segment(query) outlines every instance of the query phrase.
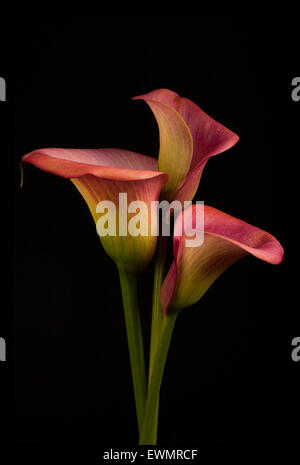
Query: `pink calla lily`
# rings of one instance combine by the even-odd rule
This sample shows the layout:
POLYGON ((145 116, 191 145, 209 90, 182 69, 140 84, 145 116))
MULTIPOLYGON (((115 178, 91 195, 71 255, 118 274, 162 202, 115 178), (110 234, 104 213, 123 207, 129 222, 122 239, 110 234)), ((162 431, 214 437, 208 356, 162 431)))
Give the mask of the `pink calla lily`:
MULTIPOLYGON (((71 149, 45 148, 36 150, 23 156, 22 160, 32 164, 43 170, 71 180, 85 199, 95 222, 101 216, 96 211, 97 204, 103 200, 110 200, 119 208, 119 193, 127 193, 127 203, 137 200, 144 201, 150 212, 150 202, 158 200, 161 190, 167 179, 167 175, 157 170, 157 161, 153 158, 125 150, 113 149, 71 149)), ((118 264, 131 271, 140 271, 146 267, 152 258, 156 246, 157 236, 151 236, 150 231, 147 236, 101 236, 101 241, 106 251, 118 264)))
POLYGON ((163 197, 169 201, 175 200, 186 201, 192 200, 197 190, 203 170, 209 158, 227 150, 237 143, 239 138, 236 134, 213 119, 189 99, 181 97, 176 93, 167 89, 160 89, 133 98, 144 100, 150 107, 157 121, 160 138, 160 149, 158 161, 158 168, 169 175, 169 179, 163 190, 163 197))
POLYGON ((161 288, 161 302, 165 313, 168 308, 180 309, 191 305, 198 301, 215 280, 232 264, 247 254, 251 254, 256 257, 272 264, 279 264, 282 260, 284 251, 278 240, 268 233, 258 228, 209 206, 204 206, 204 241, 200 247, 185 247, 186 235, 190 236, 191 231, 196 230, 184 231, 184 219, 186 215, 190 218, 185 224, 195 225, 196 205, 192 205, 176 217, 174 229, 173 247, 174 259, 161 288))

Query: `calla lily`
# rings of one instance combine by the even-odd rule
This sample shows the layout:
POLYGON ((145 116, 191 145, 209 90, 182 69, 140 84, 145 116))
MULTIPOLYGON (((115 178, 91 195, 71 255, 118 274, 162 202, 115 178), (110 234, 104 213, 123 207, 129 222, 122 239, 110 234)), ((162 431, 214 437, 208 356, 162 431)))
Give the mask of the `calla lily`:
MULTIPOLYGON (((43 170, 71 180, 86 201, 95 222, 102 216, 97 211, 97 206, 100 201, 107 200, 113 202, 118 211, 119 201, 119 193, 127 193, 127 203, 141 199, 147 206, 150 212, 150 201, 157 201, 161 190, 167 179, 167 175, 157 170, 157 161, 153 158, 126 150, 112 149, 76 149, 42 148, 23 156, 22 160, 32 164, 43 170)), ((113 236, 109 235, 100 237, 105 250, 118 264, 130 271, 141 271, 148 265, 155 251, 157 237, 150 234, 150 228, 148 235, 127 236, 113 236)))
POLYGON ((192 205, 176 217, 174 228, 173 248, 174 260, 162 285, 160 298, 165 313, 168 308, 180 309, 191 305, 198 301, 215 280, 232 264, 246 255, 250 254, 272 264, 279 264, 282 260, 284 251, 278 240, 268 233, 258 228, 209 206, 204 206, 204 242, 199 248, 185 247, 185 241, 196 228, 184 231, 184 224, 195 225, 196 205, 192 205), (189 217, 188 221, 184 221, 185 214, 189 217))
POLYGON ((155 348, 152 353, 152 362, 150 366, 149 375, 148 391, 143 424, 140 437, 140 444, 156 444, 160 386, 162 381, 167 355, 176 319, 181 309, 197 302, 216 279, 223 272, 232 264, 247 254, 251 254, 256 257, 273 264, 279 264, 283 257, 283 249, 279 242, 270 234, 260 229, 209 206, 204 206, 204 224, 197 225, 197 205, 192 205, 177 215, 174 227, 173 249, 174 259, 161 288, 160 298, 163 309, 163 314, 160 324, 156 326, 157 335, 155 348), (205 239, 199 247, 186 247, 186 240, 191 238, 192 232, 198 232, 201 228, 205 239))
POLYGON ((165 199, 169 201, 175 200, 186 201, 192 200, 197 190, 203 170, 210 157, 225 151, 232 147, 240 139, 236 134, 213 119, 189 99, 181 97, 176 93, 167 89, 160 89, 133 98, 144 100, 150 107, 157 121, 160 138, 160 148, 158 162, 158 169, 170 175, 162 193, 165 199))
MULTIPOLYGON (((125 150, 113 149, 71 149, 46 148, 33 151, 22 158, 24 162, 30 163, 43 170, 71 180, 85 199, 93 218, 97 224, 102 212, 98 210, 99 202, 107 202, 122 214, 123 209, 120 205, 120 193, 127 194, 126 205, 138 201, 142 201, 146 208, 146 212, 140 211, 140 215, 147 215, 151 208, 152 201, 158 201, 161 189, 167 181, 168 175, 157 170, 157 161, 153 158, 125 150)), ((137 273, 145 268, 151 260, 156 248, 157 237, 151 234, 151 229, 157 220, 157 215, 151 219, 151 226, 147 226, 146 234, 129 235, 126 230, 124 236, 120 232, 120 225, 117 215, 112 219, 117 230, 115 235, 100 236, 104 249, 117 264, 121 287, 129 349, 138 425, 141 430, 147 393, 143 340, 138 301, 137 273)), ((126 210, 126 227, 128 227, 128 219, 126 210)))

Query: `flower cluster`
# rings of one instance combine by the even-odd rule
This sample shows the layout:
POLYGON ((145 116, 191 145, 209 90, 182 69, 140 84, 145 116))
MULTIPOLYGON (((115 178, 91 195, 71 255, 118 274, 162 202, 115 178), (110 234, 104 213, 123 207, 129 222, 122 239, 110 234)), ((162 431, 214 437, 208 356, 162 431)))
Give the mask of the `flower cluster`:
MULTIPOLYGON (((204 168, 210 158, 227 150, 236 144, 239 138, 236 134, 212 118, 191 101, 168 89, 159 89, 134 98, 142 100, 148 104, 156 119, 159 131, 159 150, 158 159, 122 149, 74 149, 44 148, 35 150, 23 156, 22 160, 43 170, 71 180, 83 197, 96 224, 102 217, 104 210, 96 206, 101 202, 109 202, 115 206, 114 213, 117 222, 114 234, 100 235, 100 239, 105 250, 118 266, 122 289, 141 444, 156 444, 159 391, 168 349, 176 316, 181 309, 197 302, 220 274, 236 261, 248 254, 273 264, 279 264, 283 256, 283 248, 271 234, 209 206, 204 205, 204 221, 197 222, 197 206, 191 203, 197 191, 204 168), (124 235, 121 231, 129 225, 130 215, 126 216, 125 226, 121 218, 121 194, 126 194, 127 203, 142 202, 153 214, 153 204, 158 205, 158 200, 185 202, 190 201, 190 205, 175 216, 173 240, 173 260, 169 270, 165 270, 166 238, 151 234, 150 227, 139 234, 124 235), (149 377, 145 375, 143 348, 139 319, 136 289, 132 276, 143 271, 153 258, 156 254, 149 377), (198 247, 187 247, 186 243, 194 232, 202 233, 204 239, 198 247)), ((154 229, 158 220, 158 207, 154 212, 154 229)), ((141 224, 145 213, 142 208, 139 213, 141 224)), ((107 211, 105 220, 110 221, 107 211)))

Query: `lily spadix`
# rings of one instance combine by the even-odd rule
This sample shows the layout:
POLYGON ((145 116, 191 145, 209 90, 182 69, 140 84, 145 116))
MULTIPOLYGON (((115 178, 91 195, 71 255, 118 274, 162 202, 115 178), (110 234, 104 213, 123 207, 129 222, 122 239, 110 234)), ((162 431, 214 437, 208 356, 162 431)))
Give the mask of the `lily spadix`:
POLYGON ((186 201, 192 200, 198 188, 203 170, 210 157, 221 153, 229 149, 240 139, 236 134, 212 118, 188 98, 181 97, 176 93, 167 89, 158 89, 134 98, 144 100, 150 107, 156 119, 159 130, 160 147, 158 161, 159 170, 168 174, 168 183, 164 186, 162 194, 165 199, 169 201, 175 200, 186 201))
POLYGON ((185 210, 178 214, 174 225, 173 252, 174 258, 161 289, 160 297, 163 310, 163 316, 158 339, 157 349, 153 358, 152 369, 148 387, 148 394, 141 437, 141 444, 155 444, 157 431, 157 407, 161 383, 168 350, 176 318, 180 310, 197 302, 218 277, 231 265, 247 255, 251 255, 271 264, 281 264, 284 252, 282 247, 278 240, 267 232, 209 206, 204 206, 204 223, 200 222, 204 239, 199 247, 187 247, 186 243, 197 230, 197 205, 191 205, 185 210), (191 225, 190 230, 184 229, 185 225, 191 225))
MULTIPOLYGON (((158 201, 161 189, 167 181, 167 175, 158 171, 157 166, 157 161, 153 158, 125 150, 113 149, 71 149, 45 148, 36 150, 24 156, 22 160, 32 164, 43 170, 71 180, 81 194, 87 204, 95 222, 99 220, 103 212, 99 212, 98 208, 99 202, 109 202, 119 210, 120 193, 127 194, 127 203, 142 201, 146 206, 147 213, 151 211, 150 204, 158 201)), ((146 399, 147 388, 143 342, 138 302, 137 279, 136 274, 146 268, 153 256, 156 247, 157 237, 150 234, 128 235, 118 235, 118 223, 116 236, 107 235, 100 238, 104 248, 117 264, 119 273, 129 348, 138 424, 141 429, 146 399)))

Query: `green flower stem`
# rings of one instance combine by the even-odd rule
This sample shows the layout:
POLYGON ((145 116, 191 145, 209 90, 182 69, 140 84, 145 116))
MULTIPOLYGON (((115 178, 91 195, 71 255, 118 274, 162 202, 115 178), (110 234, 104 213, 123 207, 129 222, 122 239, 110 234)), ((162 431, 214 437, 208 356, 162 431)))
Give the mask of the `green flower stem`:
POLYGON ((144 355, 144 350, 138 300, 137 275, 118 266, 121 288, 127 334, 132 375, 135 399, 137 417, 139 432, 141 432, 147 393, 147 382, 144 355))
POLYGON ((149 379, 151 375, 152 366, 155 354, 158 344, 160 331, 163 319, 162 314, 163 310, 160 303, 160 292, 163 280, 165 276, 166 260, 168 240, 168 236, 160 236, 158 242, 158 247, 155 261, 154 270, 153 293, 152 314, 151 333, 150 352, 149 375, 149 379))
MULTIPOLYGON (((154 270, 153 290, 152 313, 151 335, 150 350, 149 375, 149 382, 151 376, 154 357, 158 344, 161 327, 163 319, 162 314, 163 310, 160 303, 160 290, 165 274, 168 237, 166 236, 161 236, 158 241, 158 247, 155 261, 154 270)), ((154 412, 155 416, 153 420, 153 436, 157 437, 158 418, 159 408, 159 395, 158 397, 154 412)))
POLYGON ((140 436, 140 445, 156 445, 157 419, 157 409, 159 398, 159 394, 169 347, 175 323, 179 310, 171 310, 163 317, 163 321, 161 325, 159 340, 153 361, 151 374, 148 387, 148 392, 146 404, 143 424, 140 436))

